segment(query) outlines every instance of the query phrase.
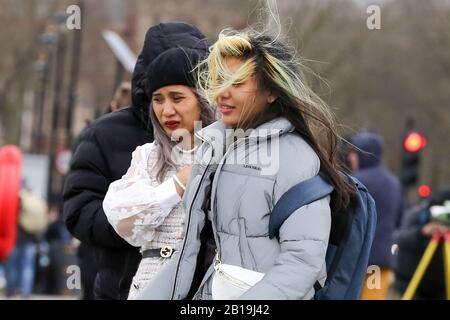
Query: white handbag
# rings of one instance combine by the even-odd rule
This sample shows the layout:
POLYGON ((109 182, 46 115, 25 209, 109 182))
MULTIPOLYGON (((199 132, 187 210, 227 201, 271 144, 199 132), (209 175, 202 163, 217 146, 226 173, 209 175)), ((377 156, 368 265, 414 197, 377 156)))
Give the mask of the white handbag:
POLYGON ((212 296, 213 300, 236 300, 250 288, 253 286, 263 278, 265 274, 248 269, 232 265, 222 263, 216 259, 214 267, 215 271, 212 282, 212 296))

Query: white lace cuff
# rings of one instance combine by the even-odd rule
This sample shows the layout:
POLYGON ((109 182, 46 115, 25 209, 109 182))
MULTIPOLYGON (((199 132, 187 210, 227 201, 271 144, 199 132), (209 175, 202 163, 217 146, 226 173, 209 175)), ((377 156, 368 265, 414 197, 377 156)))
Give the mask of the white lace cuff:
POLYGON ((168 215, 173 208, 181 201, 181 197, 179 195, 176 190, 175 183, 173 179, 168 179, 160 185, 154 189, 155 199, 159 204, 165 215, 168 215))

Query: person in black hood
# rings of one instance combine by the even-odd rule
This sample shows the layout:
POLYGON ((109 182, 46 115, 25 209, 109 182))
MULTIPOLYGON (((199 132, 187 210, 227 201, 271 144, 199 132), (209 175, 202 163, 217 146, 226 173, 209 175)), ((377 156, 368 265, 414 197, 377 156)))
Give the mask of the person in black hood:
POLYGON ((130 164, 132 151, 138 146, 153 141, 153 131, 149 117, 150 98, 146 93, 146 70, 149 64, 161 53, 168 49, 181 46, 185 48, 200 49, 208 49, 208 42, 204 35, 194 26, 181 22, 167 22, 151 27, 146 34, 143 48, 137 60, 132 79, 132 103, 130 107, 103 116, 93 122, 83 132, 74 153, 69 174, 66 178, 63 194, 64 200, 64 216, 66 225, 71 234, 82 242, 95 247, 98 269, 94 286, 95 299, 126 299, 132 279, 136 271, 141 258, 138 248, 131 246, 117 234, 109 223, 102 208, 102 203, 110 183, 121 178, 130 164))

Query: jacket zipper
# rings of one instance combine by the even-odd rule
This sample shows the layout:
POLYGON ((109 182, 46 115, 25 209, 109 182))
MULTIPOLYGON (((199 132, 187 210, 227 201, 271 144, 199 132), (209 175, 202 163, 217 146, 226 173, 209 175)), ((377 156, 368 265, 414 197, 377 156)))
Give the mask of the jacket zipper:
MULTIPOLYGON (((214 157, 214 148, 210 142, 200 137, 201 139, 211 147, 212 151, 211 158, 207 165, 205 170, 203 173, 200 181, 190 206, 189 211, 188 220, 185 238, 180 254, 180 258, 177 267, 175 275, 173 290, 171 299, 173 299, 175 294, 176 287, 180 264, 183 256, 187 238, 189 233, 192 210, 193 205, 200 189, 205 175, 209 168, 212 160, 214 157)), ((218 167, 215 175, 211 189, 211 197, 214 197, 211 200, 212 221, 212 225, 214 237, 216 244, 216 250, 217 256, 220 263, 220 244, 218 240, 215 222, 215 216, 214 211, 215 205, 215 194, 214 185, 217 185, 216 176, 219 172, 219 167, 218 167)), ((249 141, 254 138, 247 137, 240 140, 238 140, 228 147, 228 149, 222 158, 222 160, 226 158, 232 148, 232 147, 237 148, 239 142, 244 141, 249 141)), ((255 137, 255 139, 261 138, 263 137, 255 137)), ((267 139, 270 137, 265 137, 263 138, 267 139)), ((222 164, 220 167, 223 167, 223 162, 222 164)))
POLYGON ((210 143, 206 141, 205 142, 209 144, 212 150, 211 158, 206 167, 206 168, 203 173, 200 181, 196 190, 189 209, 188 221, 186 229, 185 239, 183 242, 183 246, 180 253, 180 258, 177 267, 175 275, 173 290, 171 300, 173 300, 175 293, 176 288, 179 269, 182 259, 184 252, 184 251, 186 244, 186 240, 188 237, 190 226, 191 217, 192 209, 194 203, 202 184, 203 180, 214 157, 214 149, 210 143))
POLYGON ((216 175, 218 175, 220 170, 223 166, 225 161, 226 156, 233 150, 238 148, 240 142, 244 143, 244 145, 252 140, 256 140, 256 142, 259 138, 261 142, 262 139, 266 140, 272 137, 269 136, 265 137, 247 137, 239 139, 231 145, 230 145, 222 158, 223 161, 221 161, 222 165, 218 167, 215 175, 211 191, 211 210, 213 211, 211 215, 213 220, 212 222, 213 232, 216 244, 216 256, 220 264, 221 263, 220 248, 220 243, 218 240, 216 228, 214 209, 215 209, 215 201, 216 199, 215 194, 216 194, 215 190, 217 187, 217 182, 216 175))
POLYGON ((226 156, 232 151, 230 150, 235 150, 237 147, 239 142, 247 140, 247 138, 244 138, 244 140, 237 141, 230 146, 229 146, 222 159, 220 167, 218 167, 214 178, 213 183, 211 190, 211 207, 212 215, 211 213, 212 221, 213 232, 216 244, 216 256, 219 262, 221 262, 220 247, 220 243, 218 238, 216 229, 215 210, 215 201, 216 199, 215 194, 216 194, 215 190, 217 187, 217 182, 216 175, 218 176, 219 173, 224 164, 226 156))

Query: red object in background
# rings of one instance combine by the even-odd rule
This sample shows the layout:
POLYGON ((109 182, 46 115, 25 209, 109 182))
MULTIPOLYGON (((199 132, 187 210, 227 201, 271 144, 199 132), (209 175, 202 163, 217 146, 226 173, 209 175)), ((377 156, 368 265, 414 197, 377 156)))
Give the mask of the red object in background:
POLYGON ((13 145, 6 145, 0 149, 0 261, 6 260, 8 257, 15 244, 17 229, 17 222, 19 206, 19 195, 21 184, 22 153, 19 148, 13 145))
POLYGON ((425 198, 430 196, 431 194, 431 190, 429 186, 425 185, 421 185, 418 189, 418 193, 420 197, 425 198))
POLYGON ((422 135, 416 132, 410 132, 404 141, 404 147, 407 151, 412 153, 417 152, 422 149, 426 146, 427 142, 426 138, 422 135))

